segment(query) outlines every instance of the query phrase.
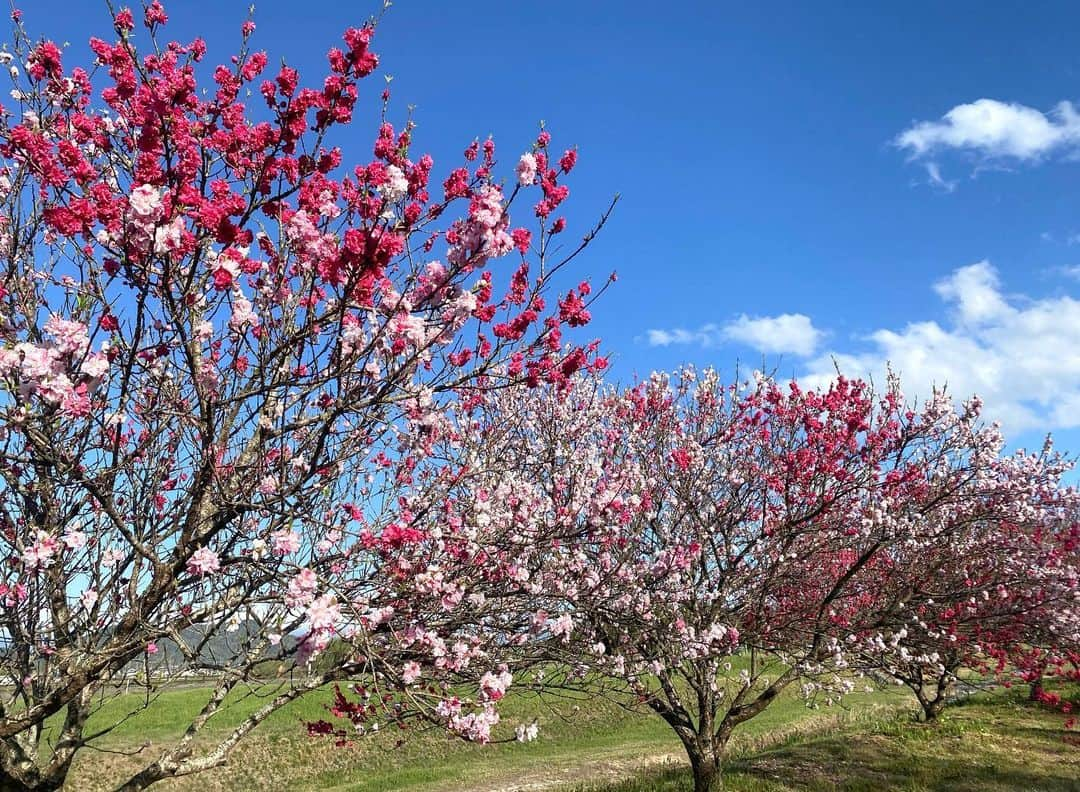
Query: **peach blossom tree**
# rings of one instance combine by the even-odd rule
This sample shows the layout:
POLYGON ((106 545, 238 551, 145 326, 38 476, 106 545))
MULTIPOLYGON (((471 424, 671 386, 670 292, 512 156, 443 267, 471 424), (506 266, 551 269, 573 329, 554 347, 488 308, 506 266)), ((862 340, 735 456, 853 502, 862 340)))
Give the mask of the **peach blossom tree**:
POLYGON ((362 704, 349 704, 340 691, 331 708, 352 718, 351 738, 369 722, 433 722, 469 739, 488 740, 524 606, 511 607, 520 592, 508 571, 506 525, 471 523, 465 538, 431 531, 432 514, 454 524, 453 490, 461 459, 440 455, 455 430, 453 408, 498 387, 559 385, 580 370, 604 366, 595 345, 573 344, 563 330, 587 324, 593 293, 586 279, 554 289, 597 228, 563 246, 565 177, 576 166, 576 150, 555 151, 545 130, 503 169, 491 140, 469 144, 459 165, 441 170, 414 142, 413 124, 389 121, 389 94, 366 79, 377 69, 373 23, 348 29, 313 83, 255 48, 254 22, 243 23, 236 55, 210 67, 204 41, 168 41, 166 10, 155 0, 137 14, 121 8, 85 50, 29 37, 16 10, 10 48, 0 55, 13 85, 0 116, 0 541, 5 568, 0 576, 0 787, 59 789, 76 755, 113 729, 87 730, 91 713, 134 681, 146 694, 122 699, 133 708, 148 705, 172 679, 196 677, 211 686, 205 704, 176 743, 159 750, 121 788, 133 789, 217 765, 270 712, 331 681, 351 685, 362 704), (262 704, 226 735, 206 742, 204 726, 231 699, 257 688, 262 704), (383 121, 366 136, 353 116, 363 104, 383 109, 383 121), (368 145, 370 156, 350 163, 340 146, 368 145), (461 700, 439 692, 464 687, 475 692, 461 700))

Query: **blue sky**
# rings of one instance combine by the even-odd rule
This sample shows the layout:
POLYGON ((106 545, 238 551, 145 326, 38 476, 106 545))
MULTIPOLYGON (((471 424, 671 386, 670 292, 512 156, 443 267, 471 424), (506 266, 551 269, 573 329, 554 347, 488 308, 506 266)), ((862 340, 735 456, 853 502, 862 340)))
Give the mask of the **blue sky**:
MULTIPOLYGON (((616 214, 578 269, 600 280, 614 268, 621 279, 596 308, 594 329, 614 356, 614 374, 622 379, 687 362, 732 370, 736 362, 811 378, 828 370, 834 355, 850 374, 879 373, 887 357, 897 363, 909 392, 922 394, 945 377, 962 392, 978 388, 1014 443, 1030 444, 1051 429, 1064 447, 1080 448, 1080 217, 1076 214, 1080 151, 1080 121, 1063 102, 1080 99, 1080 51, 1073 36, 1080 14, 1071 4, 920 3, 876 4, 571 1, 523 2, 398 0, 383 20, 376 40, 385 73, 392 74, 397 119, 414 104, 418 146, 448 168, 471 139, 494 134, 508 169, 544 118, 558 145, 578 145, 581 158, 567 211, 574 229, 583 230, 616 191, 623 195, 616 214)), ((314 77, 343 28, 377 10, 377 2, 263 0, 256 4, 256 44, 314 77)), ((233 53, 248 2, 166 2, 173 37, 205 36, 213 58, 233 53)), ((105 35, 103 3, 36 0, 25 5, 27 26, 84 52, 88 34, 105 35)), ((368 134, 345 148, 347 157, 367 158, 368 134)))

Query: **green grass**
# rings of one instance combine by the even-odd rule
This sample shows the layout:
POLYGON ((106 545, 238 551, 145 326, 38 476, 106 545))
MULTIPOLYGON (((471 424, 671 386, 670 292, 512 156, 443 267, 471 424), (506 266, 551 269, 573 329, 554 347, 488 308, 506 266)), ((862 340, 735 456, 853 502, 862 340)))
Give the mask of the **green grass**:
MULTIPOLYGON (((577 777, 582 763, 605 767, 618 778, 648 758, 681 756, 682 749, 671 729, 653 714, 630 713, 610 702, 594 700, 579 708, 574 702, 542 703, 535 698, 511 694, 503 703, 499 737, 509 738, 517 724, 537 719, 541 725, 540 739, 526 746, 512 742, 483 746, 469 745, 437 731, 409 734, 384 734, 361 738, 351 748, 335 748, 329 740, 307 738, 302 723, 325 717, 329 693, 318 691, 276 712, 238 747, 227 767, 161 785, 175 790, 277 789, 336 789, 366 792, 406 789, 422 792, 483 786, 497 790, 499 781, 532 774, 570 781, 577 777)), ((203 687, 164 691, 147 708, 134 692, 105 702, 89 723, 89 731, 110 724, 119 724, 98 743, 106 752, 86 751, 76 759, 71 782, 79 790, 106 789, 153 758, 178 736, 210 694, 203 687)), ((793 694, 781 697, 771 708, 739 729, 736 739, 748 745, 759 744, 765 735, 794 728, 810 719, 820 723, 846 720, 862 710, 811 713, 793 694)), ((207 740, 225 733, 261 704, 272 690, 264 688, 231 696, 225 708, 206 727, 207 740)), ((907 700, 900 691, 890 692, 857 695, 852 703, 892 708, 907 700)))
MULTIPOLYGON (((799 734, 761 751, 735 750, 724 775, 725 789, 731 792, 874 792, 881 790, 902 790, 906 792, 1075 792, 1080 789, 1080 750, 1063 728, 1063 715, 1028 703, 1018 694, 977 695, 946 709, 935 724, 917 724, 907 714, 898 714, 816 735, 799 734)), ((633 780, 568 787, 564 792, 687 792, 693 788, 690 773, 684 766, 667 766, 640 774, 633 780)))
MULTIPOLYGON (((555 753, 575 756, 585 752, 619 751, 635 747, 650 751, 675 739, 659 719, 629 714, 608 702, 590 702, 587 714, 573 712, 573 705, 551 708, 533 699, 509 697, 503 710, 504 726, 501 737, 509 737, 517 723, 538 718, 542 726, 541 738, 529 746, 510 743, 486 746, 472 746, 435 731, 408 734, 401 745, 396 733, 360 738, 352 748, 335 748, 329 740, 308 738, 303 729, 304 721, 327 717, 324 707, 330 694, 319 691, 276 712, 237 749, 229 766, 195 777, 162 785, 167 788, 200 790, 274 788, 282 781, 287 789, 352 789, 370 792, 407 788, 442 788, 454 778, 462 783, 545 765, 555 753)), ((73 789, 109 789, 124 771, 131 771, 155 757, 156 751, 176 738, 206 700, 208 691, 192 689, 164 692, 148 709, 124 719, 138 704, 133 695, 110 701, 92 718, 88 729, 120 720, 120 725, 99 743, 111 753, 88 752, 78 758, 72 776, 73 789), (124 756, 111 751, 131 752, 142 747, 136 756, 124 756)), ((263 701, 261 695, 237 696, 207 728, 207 739, 227 732, 263 701)))
MULTIPOLYGON (((355 792, 466 790, 493 792, 525 779, 551 788, 575 789, 573 783, 587 777, 594 786, 575 788, 592 792, 629 792, 690 790, 682 749, 670 728, 654 715, 629 713, 608 701, 591 701, 578 710, 571 702, 548 706, 531 697, 511 695, 504 702, 500 737, 509 737, 517 723, 539 719, 541 738, 532 744, 469 745, 436 731, 359 738, 353 747, 335 748, 329 740, 307 738, 302 722, 324 717, 329 694, 321 690, 278 711, 239 747, 226 767, 160 785, 169 790, 348 790, 355 792)), ((1018 695, 977 696, 946 710, 937 726, 913 724, 914 700, 899 688, 851 696, 847 707, 810 711, 789 691, 758 717, 737 728, 725 777, 728 789, 761 792, 796 790, 1001 790, 1011 789, 1080 790, 1080 750, 1062 742, 1062 716, 1023 704, 1018 695)), ((209 695, 206 689, 167 690, 146 709, 124 718, 141 703, 134 693, 104 704, 89 726, 120 722, 100 744, 107 752, 85 752, 76 760, 69 786, 89 792, 107 788, 154 758, 159 750, 177 737, 209 695)), ((223 734, 264 701, 265 687, 254 694, 233 696, 224 711, 207 726, 207 738, 223 734)))

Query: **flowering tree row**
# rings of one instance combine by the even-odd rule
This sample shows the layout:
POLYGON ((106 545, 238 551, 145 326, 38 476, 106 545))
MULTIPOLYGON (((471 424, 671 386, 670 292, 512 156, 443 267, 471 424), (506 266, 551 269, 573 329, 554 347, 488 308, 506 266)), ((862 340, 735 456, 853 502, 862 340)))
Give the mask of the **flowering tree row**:
POLYGON ((1022 659, 1034 652, 1045 668, 1063 662, 1078 645, 1078 494, 1059 483, 1068 464, 1051 450, 1003 457, 1000 432, 981 423, 978 399, 956 406, 940 392, 918 409, 909 408, 894 379, 884 394, 842 377, 820 392, 764 378, 726 385, 715 372, 686 370, 621 391, 582 377, 566 395, 520 389, 488 393, 474 408, 476 428, 499 427, 497 435, 472 444, 468 465, 477 474, 464 484, 465 511, 515 528, 537 552, 521 554, 514 576, 532 597, 532 628, 522 642, 547 663, 519 682, 542 693, 546 687, 572 688, 650 709, 670 724, 687 750, 698 791, 719 787, 724 749, 735 728, 763 711, 791 685, 813 706, 836 703, 874 672, 911 687, 928 719, 938 715, 961 670, 1028 673, 1022 659))
POLYGON ((463 736, 484 740, 508 674, 488 652, 515 637, 523 609, 514 599, 505 526, 449 525, 444 543, 418 545, 422 523, 453 516, 452 491, 463 472, 460 459, 438 454, 448 432, 443 403, 515 384, 561 386, 574 372, 604 366, 594 347, 568 344, 563 331, 589 322, 590 283, 554 286, 594 232, 558 246, 575 150, 555 150, 546 130, 500 169, 493 140, 467 145, 460 164, 442 169, 414 145, 412 123, 395 127, 387 117, 388 92, 363 87, 377 65, 371 25, 349 29, 313 83, 252 47, 254 23, 243 23, 238 51, 221 66, 206 65, 206 43, 167 41, 165 8, 152 1, 137 15, 124 8, 75 57, 50 40, 31 40, 15 11, 12 47, 0 54, 13 86, 0 114, 0 547, 5 565, 0 580, 0 787, 52 789, 62 785, 75 755, 113 728, 87 732, 89 715, 133 675, 148 689, 143 706, 173 677, 199 675, 214 689, 180 740, 125 783, 128 790, 213 766, 273 710, 335 679, 368 680, 362 704, 341 704, 338 714, 431 717, 463 736), (231 694, 269 666, 305 668, 339 636, 354 649, 318 664, 318 673, 286 675, 265 702, 225 738, 206 743, 203 728, 231 694), (385 118, 366 138, 369 157, 349 164, 338 146, 365 92, 385 118), (481 693, 468 703, 416 691, 420 671, 435 692, 468 679, 481 693), (44 723, 60 724, 47 741, 44 723))
POLYGON ((347 165, 340 147, 376 66, 372 25, 348 30, 315 83, 253 48, 254 23, 243 24, 238 52, 224 65, 208 68, 205 43, 165 41, 166 10, 152 1, 138 15, 120 9, 81 67, 54 42, 29 38, 16 11, 12 47, 1 54, 13 85, 0 119, 0 659, 0 787, 58 789, 76 757, 116 726, 88 728, 92 714, 134 678, 146 695, 119 699, 135 713, 177 678, 199 676, 209 685, 205 704, 175 743, 161 747, 119 787, 132 790, 215 766, 274 710, 330 684, 329 715, 308 728, 344 744, 381 726, 433 725, 472 741, 536 737, 536 724, 499 724, 499 702, 512 687, 576 689, 656 711, 684 742, 700 790, 716 787, 730 734, 793 685, 812 703, 837 701, 869 670, 907 683, 933 718, 961 669, 1020 670, 1029 680, 1066 671, 1078 648, 1076 494, 1058 484, 1066 463, 1052 452, 1005 457, 997 430, 981 425, 977 400, 957 408, 941 394, 914 410, 891 381, 884 394, 842 377, 820 392, 761 378, 727 385, 713 372, 659 375, 624 391, 603 385, 598 345, 574 342, 600 290, 569 271, 597 228, 570 242, 562 212, 578 156, 541 133, 503 168, 491 140, 469 144, 456 167, 440 169, 413 145, 413 126, 390 123, 387 91, 370 93, 384 117, 368 139, 371 156, 347 165), (259 707, 224 735, 205 726, 245 690, 261 696, 259 707))

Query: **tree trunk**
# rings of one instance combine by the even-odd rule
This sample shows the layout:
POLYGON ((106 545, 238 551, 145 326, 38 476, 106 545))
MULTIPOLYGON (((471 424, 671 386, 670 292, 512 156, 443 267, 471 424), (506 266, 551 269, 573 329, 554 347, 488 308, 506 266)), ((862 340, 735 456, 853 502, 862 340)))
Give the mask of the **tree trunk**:
POLYGON ((63 761, 55 761, 40 767, 32 758, 26 755, 14 740, 0 741, 0 792, 33 790, 33 792, 54 792, 63 788, 70 767, 72 752, 67 755, 63 761))
POLYGON ((943 710, 946 702, 944 695, 940 694, 932 699, 925 699, 921 701, 925 722, 933 722, 943 710))
POLYGON ((718 792, 723 789, 720 755, 713 753, 709 756, 699 754, 690 756, 691 766, 694 782, 694 792, 718 792))
POLYGON ((148 766, 119 786, 115 788, 115 792, 140 792, 151 785, 169 776, 168 772, 164 770, 158 761, 148 766))

